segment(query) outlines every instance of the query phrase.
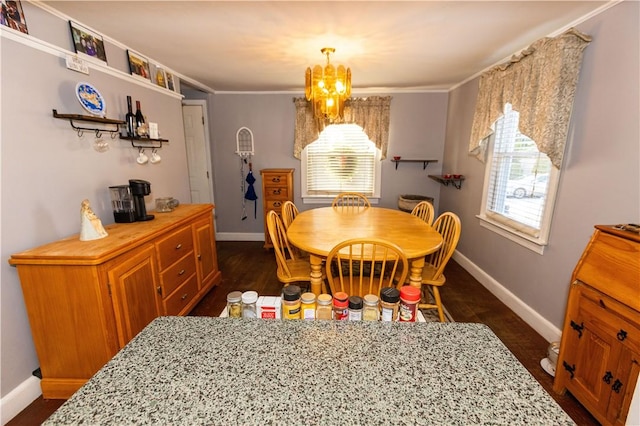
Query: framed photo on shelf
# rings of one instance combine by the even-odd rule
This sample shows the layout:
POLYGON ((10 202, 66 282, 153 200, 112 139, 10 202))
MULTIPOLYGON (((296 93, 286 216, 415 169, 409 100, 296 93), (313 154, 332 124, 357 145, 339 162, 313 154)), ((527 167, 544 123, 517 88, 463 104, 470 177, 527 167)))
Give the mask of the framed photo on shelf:
POLYGON ((172 73, 168 72, 166 72, 166 78, 167 88, 172 91, 173 91, 177 90, 175 88, 174 77, 172 73))
POLYGON ((163 68, 157 66, 156 71, 156 76, 155 81, 158 86, 165 88, 167 88, 167 85, 166 74, 163 68))
POLYGON ((1 4, 0 23, 3 25, 26 34, 28 34, 28 31, 26 21, 21 3, 19 0, 1 0, 1 4))
POLYGON ((72 21, 69 21, 70 29, 76 53, 82 55, 98 59, 106 64, 107 61, 103 37, 96 33, 72 21))
POLYGON ((131 50, 127 50, 130 72, 133 75, 141 77, 148 80, 151 80, 150 71, 149 61, 141 55, 136 52, 131 50))

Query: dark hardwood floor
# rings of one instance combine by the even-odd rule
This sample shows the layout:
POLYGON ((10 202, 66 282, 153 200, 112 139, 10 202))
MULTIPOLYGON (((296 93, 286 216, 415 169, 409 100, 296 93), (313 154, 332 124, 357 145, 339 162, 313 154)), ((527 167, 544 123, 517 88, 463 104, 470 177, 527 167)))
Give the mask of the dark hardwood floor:
MULTIPOLYGON (((548 342, 516 315, 454 261, 450 261, 446 269, 447 283, 441 290, 443 302, 455 321, 482 323, 487 324, 543 387, 573 419, 579 425, 599 425, 596 420, 568 393, 562 396, 555 394, 552 389, 553 379, 540 366, 539 361, 545 357, 548 342)), ((264 250, 261 242, 225 242, 217 242, 219 265, 223 275, 222 284, 212 290, 192 311, 190 315, 199 316, 216 316, 225 308, 227 292, 234 291, 256 290, 259 294, 270 295, 280 294, 281 286, 275 275, 275 260, 272 251, 264 250)), ((59 400, 45 400, 40 397, 7 424, 11 426, 40 424, 64 402, 59 400)))

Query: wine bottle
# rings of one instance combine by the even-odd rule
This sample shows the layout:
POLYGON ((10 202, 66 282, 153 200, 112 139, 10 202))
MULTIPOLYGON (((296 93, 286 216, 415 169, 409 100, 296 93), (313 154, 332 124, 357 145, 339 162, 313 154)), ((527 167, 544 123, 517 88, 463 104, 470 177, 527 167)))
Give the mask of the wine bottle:
POLYGON ((131 96, 127 96, 127 105, 128 111, 125 116, 127 136, 130 137, 136 137, 136 131, 135 133, 136 128, 135 117, 132 110, 132 101, 131 96))
POLYGON ((145 128, 144 127, 145 120, 141 110, 140 101, 136 101, 135 123, 136 128, 138 137, 139 136, 146 136, 146 132, 141 132, 140 126, 141 127, 145 128))

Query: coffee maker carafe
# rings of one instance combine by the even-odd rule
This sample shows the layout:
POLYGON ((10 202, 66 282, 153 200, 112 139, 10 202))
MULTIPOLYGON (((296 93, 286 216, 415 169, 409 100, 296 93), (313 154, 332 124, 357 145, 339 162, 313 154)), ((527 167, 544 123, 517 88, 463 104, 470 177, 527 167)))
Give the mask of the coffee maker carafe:
POLYGON ((128 185, 109 186, 115 223, 130 223, 136 221, 135 209, 133 197, 131 191, 131 187, 128 185))
POLYGON ((136 221, 146 221, 154 219, 155 215, 147 215, 144 197, 145 196, 150 194, 150 183, 146 181, 137 179, 132 179, 128 181, 134 201, 135 209, 135 215, 136 221))

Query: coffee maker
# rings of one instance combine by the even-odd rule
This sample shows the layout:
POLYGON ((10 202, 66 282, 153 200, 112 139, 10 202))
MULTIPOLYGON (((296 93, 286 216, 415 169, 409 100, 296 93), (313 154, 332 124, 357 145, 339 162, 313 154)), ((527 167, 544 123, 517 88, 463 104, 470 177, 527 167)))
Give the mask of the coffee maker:
POLYGON ((145 196, 150 194, 150 183, 147 181, 136 179, 130 179, 129 184, 134 201, 135 209, 135 215, 136 221, 148 221, 154 219, 155 215, 147 215, 144 197, 145 196))

